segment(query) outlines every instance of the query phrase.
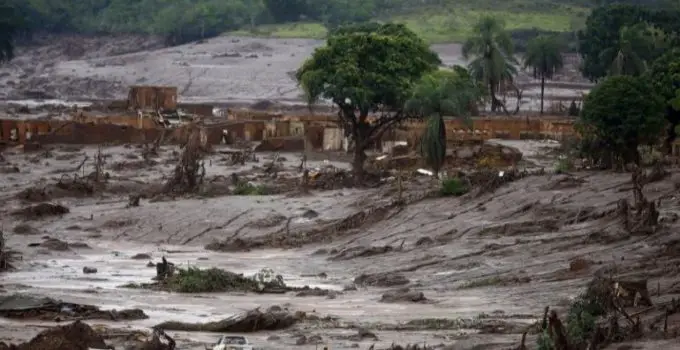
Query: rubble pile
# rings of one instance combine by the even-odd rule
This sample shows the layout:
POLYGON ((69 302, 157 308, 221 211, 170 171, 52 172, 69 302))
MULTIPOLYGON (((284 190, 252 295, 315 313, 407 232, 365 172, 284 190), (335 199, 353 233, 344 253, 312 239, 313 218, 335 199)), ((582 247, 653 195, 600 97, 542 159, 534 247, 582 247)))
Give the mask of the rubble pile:
POLYGON ((73 350, 108 349, 109 347, 105 342, 103 338, 88 325, 80 321, 76 321, 68 325, 51 328, 40 333, 31 340, 25 343, 17 345, 9 345, 0 343, 0 350, 73 350))
POLYGON ((126 349, 143 350, 175 350, 176 346, 174 340, 161 330, 155 329, 151 337, 144 336, 140 339, 133 339, 135 331, 130 331, 115 335, 108 334, 108 330, 104 329, 100 330, 96 330, 79 320, 67 325, 59 326, 50 328, 40 333, 29 341, 21 344, 7 344, 0 341, 0 350, 76 350, 111 349, 118 348, 111 345, 107 345, 106 340, 118 340, 115 338, 125 338, 124 344, 126 349))

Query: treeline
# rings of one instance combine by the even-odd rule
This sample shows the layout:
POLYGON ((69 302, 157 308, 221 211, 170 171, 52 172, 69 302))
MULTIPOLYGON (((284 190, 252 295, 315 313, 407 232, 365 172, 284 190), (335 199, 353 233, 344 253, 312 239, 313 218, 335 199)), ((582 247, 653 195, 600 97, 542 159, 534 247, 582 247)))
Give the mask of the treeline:
MULTIPOLYGON (((358 23, 395 14, 402 14, 436 8, 454 8, 466 4, 451 0, 78 0, 9 0, 23 18, 22 32, 25 36, 37 31, 92 33, 136 33, 153 34, 165 36, 168 44, 172 45, 214 36, 224 32, 266 24, 272 24, 301 21, 319 21, 330 29, 343 24, 358 23)), ((527 2, 520 1, 518 6, 514 6, 515 1, 483 0, 468 3, 472 7, 507 8, 515 7, 518 11, 544 10, 566 4, 581 6, 594 5, 594 1, 643 3, 650 6, 662 6, 670 0, 538 0, 527 2)))
POLYGON ((25 19, 24 33, 39 31, 93 33, 139 33, 165 35, 169 44, 177 44, 217 35, 224 32, 251 27, 261 24, 272 24, 301 21, 319 21, 330 27, 335 27, 341 24, 367 21, 385 11, 404 7, 414 3, 435 5, 442 0, 240 0, 83 0, 79 1, 65 0, 13 0, 15 6, 25 19))

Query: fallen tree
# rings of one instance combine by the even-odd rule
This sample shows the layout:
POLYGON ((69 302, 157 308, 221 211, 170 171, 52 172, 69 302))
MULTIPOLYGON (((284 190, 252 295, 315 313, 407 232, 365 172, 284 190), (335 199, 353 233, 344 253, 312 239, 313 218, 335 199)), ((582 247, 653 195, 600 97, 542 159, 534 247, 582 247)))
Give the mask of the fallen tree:
POLYGON ((287 310, 277 306, 271 306, 264 313, 258 308, 216 322, 198 323, 188 323, 173 321, 164 322, 154 327, 160 329, 178 331, 215 332, 229 332, 242 333, 262 331, 271 331, 285 329, 293 325, 307 316, 301 312, 292 313, 287 310))
POLYGON ((78 304, 65 302, 49 298, 41 298, 32 296, 17 294, 0 297, 0 316, 5 318, 26 320, 30 319, 35 320, 55 320, 60 321, 80 319, 81 320, 93 320, 93 319, 114 321, 123 320, 136 320, 147 319, 148 317, 141 309, 111 310, 102 310, 97 307, 92 305, 78 304))

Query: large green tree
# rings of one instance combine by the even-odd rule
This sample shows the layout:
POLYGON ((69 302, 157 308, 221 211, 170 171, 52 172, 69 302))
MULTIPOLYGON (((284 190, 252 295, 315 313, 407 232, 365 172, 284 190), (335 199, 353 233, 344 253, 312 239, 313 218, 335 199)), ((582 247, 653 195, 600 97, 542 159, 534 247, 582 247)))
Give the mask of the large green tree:
POLYGON ((426 162, 434 171, 436 177, 444 163, 446 152, 446 136, 444 116, 466 117, 470 115, 472 107, 479 102, 483 92, 464 69, 456 69, 452 71, 446 70, 439 70, 422 77, 415 87, 411 96, 406 104, 407 112, 429 118, 421 140, 420 151, 426 162))
POLYGON ((354 142, 354 156, 353 169, 359 181, 363 179, 364 171, 363 167, 366 156, 366 150, 388 130, 404 120, 418 116, 405 112, 403 108, 413 85, 422 75, 436 69, 441 62, 439 58, 422 39, 403 25, 390 23, 381 25, 360 25, 338 31, 328 37, 325 46, 316 49, 311 57, 300 68, 296 73, 296 78, 308 98, 310 104, 320 98, 327 99, 339 107, 339 120, 346 133, 354 142), (368 119, 372 112, 374 121, 368 119))
POLYGON ((472 58, 468 66, 472 76, 479 80, 488 87, 489 95, 491 99, 491 107, 492 111, 496 111, 500 107, 505 108, 503 104, 496 96, 496 91, 503 82, 511 81, 517 72, 516 65, 518 63, 513 56, 513 45, 509 34, 504 28, 504 23, 497 18, 486 16, 480 19, 473 27, 473 34, 466 41, 463 46, 462 51, 463 56, 466 60, 472 58))
POLYGON ((665 101, 653 91, 652 83, 645 77, 622 76, 609 77, 605 79, 594 88, 586 97, 581 115, 580 123, 587 136, 600 142, 612 154, 625 163, 634 162, 639 165, 640 158, 638 150, 639 145, 657 143, 662 135, 662 131, 665 123, 664 112, 665 101))
MULTIPOLYGON (((633 31, 627 33, 621 31, 626 27, 632 28, 643 23, 653 33, 655 44, 658 44, 660 31, 665 35, 664 41, 678 46, 680 39, 680 11, 676 9, 665 9, 659 10, 643 6, 613 4, 597 8, 591 12, 586 21, 586 28, 578 33, 579 41, 579 53, 583 60, 581 70, 584 76, 593 81, 597 81, 611 73, 612 64, 616 56, 627 44, 622 42, 641 33, 633 31), (610 50, 609 54, 604 52, 610 50)), ((661 55, 667 50, 665 45, 659 45, 650 50, 641 49, 638 41, 633 48, 636 55, 644 62, 650 63, 661 55)))
POLYGON ((646 23, 638 23, 631 26, 625 26, 620 29, 619 39, 615 46, 610 47, 603 50, 600 55, 603 62, 610 62, 609 75, 641 75, 647 69, 647 63, 645 58, 654 48, 654 39, 646 23))
POLYGON ((552 79, 555 73, 563 67, 564 63, 562 55, 562 47, 560 42, 556 36, 539 36, 529 42, 524 57, 524 68, 532 67, 533 73, 533 77, 541 80, 541 91, 540 114, 542 115, 544 111, 544 99, 545 83, 546 79, 552 79))
POLYGON ((680 123, 680 110, 674 107, 673 102, 677 96, 677 92, 680 88, 680 48, 678 48, 667 52, 667 53, 655 60, 647 71, 645 75, 653 84, 653 92, 657 94, 666 102, 665 109, 665 116, 668 123, 667 137, 664 143, 664 148, 667 152, 671 152, 671 145, 676 137, 676 128, 680 123))

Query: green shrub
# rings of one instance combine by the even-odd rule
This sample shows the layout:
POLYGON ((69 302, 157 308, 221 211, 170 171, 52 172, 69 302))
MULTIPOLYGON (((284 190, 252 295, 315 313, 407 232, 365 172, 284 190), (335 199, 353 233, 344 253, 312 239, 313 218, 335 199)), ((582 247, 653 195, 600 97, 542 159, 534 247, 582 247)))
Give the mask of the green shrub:
POLYGON ((554 350, 555 348, 554 343, 547 333, 547 330, 543 330, 538 336, 536 340, 538 350, 554 350))
POLYGON ((242 275, 216 268, 204 269, 203 270, 195 267, 190 267, 186 269, 178 269, 173 276, 167 280, 169 290, 174 292, 185 293, 227 292, 228 291, 254 291, 258 289, 257 282, 242 275))
POLYGON ((460 196, 468 192, 469 190, 468 186, 464 181, 457 177, 455 177, 446 179, 441 182, 441 187, 440 191, 441 195, 446 196, 460 196))
POLYGON ((560 174, 571 171, 574 169, 574 165, 572 159, 569 157, 566 157, 558 159, 557 163, 555 167, 555 173, 560 174))
POLYGON ((238 184, 235 188, 233 192, 234 195, 267 195, 273 193, 270 189, 262 185, 253 185, 247 182, 243 182, 238 184))

